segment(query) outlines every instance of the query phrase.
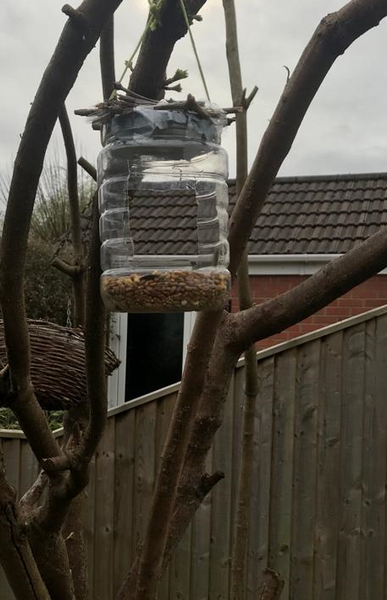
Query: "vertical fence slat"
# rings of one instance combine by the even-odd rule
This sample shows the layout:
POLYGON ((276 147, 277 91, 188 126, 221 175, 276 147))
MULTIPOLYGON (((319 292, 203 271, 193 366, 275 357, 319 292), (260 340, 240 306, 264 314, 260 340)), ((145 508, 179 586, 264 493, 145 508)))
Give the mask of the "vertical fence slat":
POLYGON ((313 600, 336 600, 337 549, 340 511, 340 449, 341 445, 340 434, 341 407, 342 369, 342 349, 343 335, 341 331, 322 340, 319 391, 318 435, 317 500, 315 531, 314 591, 313 600))
POLYGON ((114 467, 115 459, 114 455, 115 419, 109 419, 104 435, 97 450, 96 459, 96 467, 95 512, 94 539, 94 600, 108 600, 113 597, 114 554, 113 547, 114 515, 114 467))
MULTIPOLYGON (((244 374, 242 369, 237 369, 232 379, 230 386, 230 390, 234 397, 233 404, 233 440, 231 474, 231 517, 233 522, 235 517, 236 509, 235 505, 239 475, 239 469, 241 456, 242 440, 243 407, 238 390, 243 389, 244 381, 244 374)), ((233 523, 231 523, 231 527, 233 527, 233 523)))
POLYGON ((132 547, 133 533, 133 492, 134 456, 134 428, 135 414, 133 410, 118 415, 115 419, 115 458, 114 481, 114 595, 115 598, 122 581, 129 571, 133 557, 132 547))
POLYGON ((172 557, 169 567, 169 573, 166 573, 164 586, 164 596, 160 596, 160 600, 177 600, 181 599, 190 600, 191 574, 191 547, 192 525, 190 524, 179 543, 177 548, 172 557))
MULTIPOLYGON (((155 440, 155 456, 156 470, 158 467, 162 454, 165 441, 171 421, 177 394, 175 393, 162 398, 158 403, 155 440)), ((186 583, 187 577, 181 579, 182 590, 179 586, 180 576, 176 577, 178 593, 184 592, 182 598, 186 596, 188 600, 189 588, 190 554, 190 545, 188 542, 188 559, 186 556, 186 535, 184 536, 183 549, 181 553, 182 566, 177 565, 177 571, 183 570, 183 575, 188 570, 188 584, 186 583)), ((158 592, 158 596, 159 600, 172 600, 174 596, 170 588, 170 577, 171 565, 168 565, 167 569, 159 585, 158 592)), ((180 557, 180 552, 178 552, 178 560, 180 557)), ((174 556, 171 563, 174 564, 174 556)))
POLYGON ((135 460, 134 464, 135 468, 134 511, 134 521, 135 527, 134 544, 134 552, 138 543, 142 541, 144 537, 147 525, 149 515, 155 476, 155 434, 157 407, 157 402, 151 402, 151 403, 143 405, 136 411, 135 418, 135 460))
POLYGON ((314 527, 315 520, 317 456, 318 385, 319 381, 321 340, 316 340, 298 348, 297 357, 295 408, 293 495, 291 558, 290 596, 298 600, 310 600, 313 592, 314 527))
POLYGON ((90 463, 89 480, 87 491, 87 500, 85 514, 84 533, 87 552, 88 575, 89 589, 89 596, 92 600, 94 597, 94 549, 95 545, 94 541, 95 519, 95 496, 96 484, 95 456, 90 463))
POLYGON ((19 497, 21 497, 30 487, 35 480, 38 474, 39 470, 37 462, 27 441, 23 439, 21 442, 20 452, 19 489, 19 497))
POLYGON ((384 556, 385 533, 386 487, 385 483, 386 469, 386 430, 387 412, 385 375, 387 371, 387 318, 367 322, 366 329, 365 386, 364 403, 363 438, 363 470, 362 474, 363 494, 361 532, 362 552, 360 574, 360 592, 359 597, 363 600, 371 600, 384 597, 384 561, 380 558, 384 556))
POLYGON ((21 440, 17 438, 13 439, 8 439, 3 441, 3 451, 6 470, 6 475, 8 481, 17 491, 19 487, 20 473, 20 464, 21 444, 21 440))
POLYGON ((294 413, 296 365, 296 348, 276 356, 275 369, 274 407, 271 490, 270 523, 269 565, 281 574, 285 581, 283 598, 287 600, 289 593, 290 561, 292 502, 293 469, 294 429, 294 413))
POLYGON ((274 378, 274 356, 258 363, 258 378, 259 392, 257 397, 255 435, 255 446, 253 460, 249 538, 248 561, 246 592, 246 600, 256 600, 262 579, 263 569, 267 566, 268 560, 269 522, 270 496, 271 464, 272 432, 274 378))
POLYGON ((364 389, 365 325, 362 323, 344 332, 343 359, 343 394, 341 428, 342 443, 341 454, 341 471, 342 483, 341 506, 341 519, 339 536, 338 559, 337 592, 338 599, 364 600, 359 594, 361 539, 362 468, 363 401, 364 389))

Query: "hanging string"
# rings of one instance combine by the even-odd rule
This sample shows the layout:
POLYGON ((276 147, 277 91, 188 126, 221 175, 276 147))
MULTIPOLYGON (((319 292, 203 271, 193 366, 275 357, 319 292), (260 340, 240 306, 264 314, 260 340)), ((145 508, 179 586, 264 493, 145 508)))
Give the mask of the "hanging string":
MULTIPOLYGON (((118 81, 119 84, 121 84, 129 69, 132 69, 132 63, 135 57, 141 46, 147 32, 150 26, 151 19, 148 19, 146 26, 133 52, 129 59, 125 63, 125 67, 118 81)), ((111 100, 117 96, 117 91, 115 88, 110 95, 109 100, 111 100)))
POLYGON ((208 101, 210 101, 210 98, 206 82, 200 61, 191 29, 188 16, 184 2, 184 0, 180 0, 180 3, 187 28, 191 41, 193 50, 201 77, 204 88, 208 101))

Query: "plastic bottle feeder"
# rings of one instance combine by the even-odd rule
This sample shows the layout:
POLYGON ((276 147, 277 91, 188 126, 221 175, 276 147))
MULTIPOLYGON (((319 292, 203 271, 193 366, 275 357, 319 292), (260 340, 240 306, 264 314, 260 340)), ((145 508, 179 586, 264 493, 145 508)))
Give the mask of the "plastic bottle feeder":
POLYGON ((113 117, 104 128, 103 137, 104 146, 98 157, 98 172, 102 274, 101 281, 101 293, 108 310, 119 312, 158 312, 216 310, 224 307, 228 297, 230 285, 230 275, 228 270, 229 250, 227 239, 228 173, 226 151, 220 147, 221 132, 226 121, 223 113, 218 109, 215 117, 182 110, 171 110, 166 104, 158 107, 138 106, 126 114, 113 117))

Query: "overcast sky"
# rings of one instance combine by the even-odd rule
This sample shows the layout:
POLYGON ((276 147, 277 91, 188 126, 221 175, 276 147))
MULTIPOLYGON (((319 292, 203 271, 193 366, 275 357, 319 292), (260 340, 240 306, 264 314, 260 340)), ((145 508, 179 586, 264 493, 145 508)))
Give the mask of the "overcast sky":
MULTIPOLYGON (((387 171, 387 77, 386 64, 387 40, 387 20, 355 43, 335 64, 314 101, 280 174, 288 175, 387 171)), ((237 0, 238 24, 244 83, 249 90, 256 84, 260 89, 249 112, 250 156, 252 160, 284 86, 286 74, 283 64, 293 70, 305 45, 323 16, 341 7, 344 2, 336 0, 237 0)), ((31 102, 44 69, 50 58, 65 21, 61 10, 64 0, 0 0, 0 72, 1 76, 0 113, 0 170, 10 171, 31 102)), ((203 22, 194 24, 193 30, 212 100, 223 106, 231 105, 225 51, 224 23, 221 0, 208 0, 202 11, 203 22)), ((85 120, 72 114, 74 109, 92 105, 101 99, 97 47, 88 58, 68 99, 68 105, 78 149, 93 163, 99 150, 99 137, 85 120)), ((124 0, 116 15, 116 69, 119 74, 141 35, 147 14, 148 0, 124 0)), ((185 39, 177 43, 168 74, 172 75, 177 67, 189 69, 190 77, 183 82, 184 94, 192 93, 198 98, 205 97, 189 41, 185 39)), ((230 156, 230 174, 234 173, 234 128, 230 127, 223 139, 230 156)), ((61 148, 61 138, 56 132, 51 147, 61 148)))

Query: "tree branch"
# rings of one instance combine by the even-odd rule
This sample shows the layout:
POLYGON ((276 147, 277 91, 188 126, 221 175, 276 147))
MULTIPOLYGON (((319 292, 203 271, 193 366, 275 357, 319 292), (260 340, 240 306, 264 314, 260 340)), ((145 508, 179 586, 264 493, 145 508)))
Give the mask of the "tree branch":
POLYGON ((81 156, 78 160, 78 164, 91 176, 94 181, 97 181, 97 172, 94 166, 85 158, 81 156))
MULTIPOLYGON (((340 11, 324 20, 313 37, 284 93, 268 131, 265 135, 250 177, 245 185, 231 222, 230 238, 232 254, 231 269, 235 273, 255 221, 281 163, 288 152, 304 115, 317 90, 334 60, 353 41, 387 14, 387 7, 382 0, 369 2, 354 0, 340 11), (298 93, 302 89, 301 102, 298 93), (342 33, 344 42, 340 37, 342 33)), ((222 413, 231 376, 237 360, 243 350, 252 344, 254 336, 249 335, 246 314, 254 314, 255 308, 239 315, 227 317, 219 332, 214 346, 199 410, 196 419, 179 484, 180 491, 190 482, 198 486, 203 475, 206 456, 212 444, 213 437, 222 421, 222 413)), ((262 338, 271 334, 267 331, 272 327, 272 318, 266 310, 257 321, 266 331, 262 338)), ((183 380, 187 389, 195 378, 186 373, 183 380)), ((205 337, 207 331, 199 326, 197 333, 205 337)), ((180 538, 189 521, 180 525, 180 538)), ((182 506, 176 502, 175 513, 182 506)), ((179 494, 179 503, 185 495, 179 494)), ((121 597, 129 598, 130 594, 121 597)))
MULTIPOLYGON (((256 401, 258 392, 258 371, 255 347, 251 345, 245 352, 245 378, 242 433, 242 448, 239 471, 235 514, 232 540, 230 592, 230 600, 242 600, 245 596, 245 566, 247 553, 253 457, 256 401)), ((243 112, 236 114, 237 169, 236 182, 237 199, 240 194, 247 177, 248 169, 248 154, 247 109, 256 93, 256 87, 246 100, 246 90, 243 90, 241 66, 239 56, 236 14, 234 0, 223 0, 226 28, 226 44, 229 73, 233 104, 240 105, 244 108, 243 112)), ((237 275, 239 304, 240 310, 244 310, 252 306, 250 287, 247 250, 242 256, 237 275)))
POLYGON ((71 236, 74 254, 75 267, 79 270, 72 278, 74 295, 74 327, 84 326, 85 313, 83 272, 84 256, 82 238, 78 189, 77 166, 77 160, 74 142, 70 123, 65 105, 63 104, 59 114, 59 119, 66 152, 67 162, 67 179, 69 202, 71 225, 71 236))
POLYGON ((82 272, 80 267, 72 265, 62 260, 55 256, 51 263, 53 267, 54 267, 67 276, 74 280, 79 277, 82 272))
POLYGON ((116 80, 114 58, 114 17, 112 16, 106 23, 101 33, 100 40, 100 65, 102 85, 103 95, 104 100, 108 100, 111 94, 114 89, 114 85, 116 80))
POLYGON ((264 202, 282 163, 289 151, 304 117, 315 95, 329 70, 337 58, 360 36, 380 22, 387 14, 387 6, 385 0, 352 0, 340 10, 325 17, 321 22, 304 51, 295 70, 286 86, 263 138, 251 171, 233 213, 230 224, 230 233, 229 237, 231 254, 230 269, 234 276, 253 228, 264 202))
MULTIPOLYGON (((71 267, 74 271, 71 275, 74 299, 74 327, 84 327, 85 318, 84 252, 82 241, 77 172, 77 159, 71 127, 65 105, 63 105, 59 118, 66 150, 67 162, 68 189, 71 223, 71 234, 75 265, 71 267)), ((78 600, 86 600, 88 593, 87 562, 83 532, 82 516, 85 493, 80 493, 73 499, 74 494, 88 482, 88 465, 81 467, 81 473, 74 469, 70 474, 71 482, 67 488, 68 500, 68 510, 65 521, 65 529, 72 532, 72 537, 66 536, 69 541, 66 545, 69 564, 71 569, 75 595, 78 600)), ((64 443, 68 446, 72 441, 76 448, 79 441, 79 431, 86 428, 88 417, 88 407, 81 403, 69 409, 64 416, 64 443)), ((51 505, 57 506, 57 498, 53 497, 51 501, 51 505)), ((63 267, 64 263, 56 258, 56 265, 63 267)), ((58 548, 61 549, 61 540, 58 540, 58 548)), ((60 582, 62 588, 64 582, 60 582)))
POLYGON ((181 385, 173 413, 156 480, 149 521, 143 546, 135 596, 128 587, 129 577, 124 583, 120 591, 119 598, 125 599, 134 597, 138 600, 153 600, 162 566, 163 556, 169 532, 169 527, 174 507, 179 477, 184 463, 184 459, 192 427, 198 407, 204 383, 206 371, 218 325, 222 317, 222 311, 199 313, 188 348, 186 361, 181 385))
POLYGON ((232 332, 232 315, 226 313, 216 338, 209 363, 199 407, 192 430, 179 483, 178 493, 168 539, 167 548, 169 556, 177 545, 198 506, 193 503, 193 498, 198 495, 206 471, 205 464, 207 455, 212 445, 214 436, 223 421, 223 411, 233 371, 240 354, 234 347, 229 345, 232 332), (187 490, 192 490, 188 494, 187 490))
POLYGON ((122 0, 84 0, 78 10, 87 24, 87 32, 70 18, 65 26, 53 56, 45 72, 29 113, 24 133, 17 153, 4 222, 1 244, 0 291, 9 364, 13 388, 18 396, 14 409, 19 421, 39 459, 59 454, 60 450, 50 431, 46 420, 32 392, 30 381, 30 350, 23 294, 23 276, 30 223, 37 188, 47 145, 57 118, 67 95, 73 84, 86 56, 93 48, 105 22, 119 5, 122 0))
POLYGON ((37 506, 40 501, 45 490, 48 482, 48 477, 46 473, 42 470, 39 474, 33 485, 29 489, 22 497, 19 501, 19 510, 21 518, 26 522, 31 518, 31 514, 33 509, 37 506))
POLYGON ((100 293, 100 277, 101 273, 100 258, 99 217, 97 195, 95 193, 93 201, 93 223, 88 262, 88 266, 85 335, 86 369, 88 395, 90 406, 90 418, 85 434, 81 441, 77 458, 82 462, 89 463, 102 436, 106 424, 107 414, 107 399, 105 366, 105 310, 100 293))
POLYGON ((317 272, 289 291, 254 307, 233 316, 235 323, 234 335, 236 344, 239 349, 247 347, 252 343, 270 336, 283 330, 313 314, 337 298, 382 270, 387 265, 387 227, 384 227, 341 257, 330 262, 317 272))
POLYGON ((9 582, 17 600, 51 600, 46 587, 39 572, 26 537, 20 530, 15 502, 16 498, 16 493, 6 480, 2 448, 0 444, 0 561, 9 582))

